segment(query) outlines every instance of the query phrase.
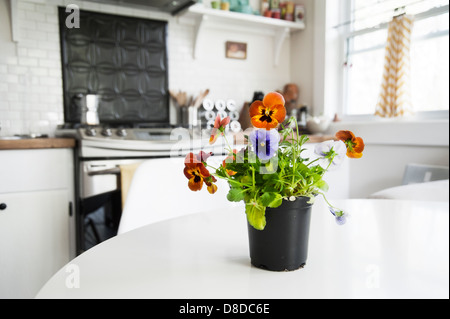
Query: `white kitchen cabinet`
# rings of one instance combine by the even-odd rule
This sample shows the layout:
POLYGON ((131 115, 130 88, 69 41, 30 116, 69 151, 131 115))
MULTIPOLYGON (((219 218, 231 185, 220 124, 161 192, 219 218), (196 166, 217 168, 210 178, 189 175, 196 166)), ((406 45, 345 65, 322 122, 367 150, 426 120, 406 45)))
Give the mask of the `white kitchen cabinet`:
POLYGON ((51 276, 73 257, 74 216, 70 216, 70 205, 74 205, 73 150, 69 148, 60 149, 12 150, 0 150, 0 298, 33 298, 39 290, 51 276))
POLYGON ((69 261, 69 210, 67 194, 67 190, 50 190, 48 191, 0 194, 0 202, 7 206, 0 213, 0 298, 33 298, 49 278, 65 264, 69 261))

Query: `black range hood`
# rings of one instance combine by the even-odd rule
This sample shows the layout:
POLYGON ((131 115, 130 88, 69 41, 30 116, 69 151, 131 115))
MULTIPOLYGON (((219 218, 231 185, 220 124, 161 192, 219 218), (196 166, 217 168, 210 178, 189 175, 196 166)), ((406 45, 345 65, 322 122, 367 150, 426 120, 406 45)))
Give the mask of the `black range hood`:
POLYGON ((193 0, 94 0, 94 2, 106 3, 128 7, 140 8, 144 8, 151 9, 176 15, 180 13, 197 2, 193 0))

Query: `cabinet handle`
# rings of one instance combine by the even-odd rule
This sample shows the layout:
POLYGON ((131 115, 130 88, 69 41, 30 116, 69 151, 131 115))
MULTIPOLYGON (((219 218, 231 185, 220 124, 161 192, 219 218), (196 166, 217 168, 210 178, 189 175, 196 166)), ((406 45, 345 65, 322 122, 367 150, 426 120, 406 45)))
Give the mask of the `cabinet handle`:
POLYGON ((5 210, 7 207, 8 206, 4 203, 0 203, 0 210, 5 210))

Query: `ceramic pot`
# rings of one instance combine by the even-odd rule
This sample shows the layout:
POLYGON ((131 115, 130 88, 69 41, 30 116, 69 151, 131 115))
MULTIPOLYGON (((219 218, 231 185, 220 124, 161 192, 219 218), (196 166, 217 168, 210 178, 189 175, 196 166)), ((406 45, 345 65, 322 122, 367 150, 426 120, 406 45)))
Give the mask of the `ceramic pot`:
POLYGON ((306 263, 308 251, 308 244, 312 204, 307 203, 310 199, 306 197, 300 197, 293 201, 284 201, 280 208, 266 208, 266 226, 264 230, 257 230, 248 224, 249 245, 251 264, 259 268, 274 271, 290 271, 302 268, 306 263))

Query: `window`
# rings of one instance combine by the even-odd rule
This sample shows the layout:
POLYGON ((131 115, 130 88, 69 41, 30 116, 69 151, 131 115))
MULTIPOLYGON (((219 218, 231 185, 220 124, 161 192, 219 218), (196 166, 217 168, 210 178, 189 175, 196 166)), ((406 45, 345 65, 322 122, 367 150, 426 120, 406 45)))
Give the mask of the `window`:
POLYGON ((449 19, 448 0, 349 0, 350 5, 347 11, 351 12, 349 21, 338 26, 345 32, 344 38, 346 43, 346 54, 343 113, 349 115, 373 114, 378 100, 384 63, 385 47, 387 36, 387 26, 392 17, 405 12, 415 17, 411 46, 411 94, 414 111, 418 112, 433 111, 449 111, 449 19))

